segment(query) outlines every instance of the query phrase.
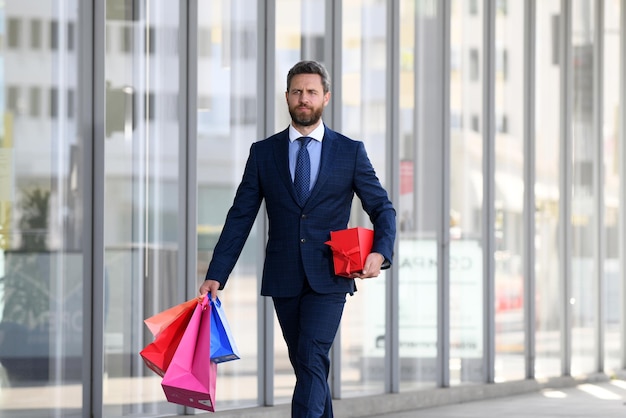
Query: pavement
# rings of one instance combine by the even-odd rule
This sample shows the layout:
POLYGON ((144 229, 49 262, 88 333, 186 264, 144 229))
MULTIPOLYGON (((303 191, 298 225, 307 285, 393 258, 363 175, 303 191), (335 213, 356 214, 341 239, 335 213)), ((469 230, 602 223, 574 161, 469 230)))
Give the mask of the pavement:
POLYGON ((626 380, 610 380, 601 382, 583 383, 571 387, 554 389, 548 388, 526 394, 459 403, 443 406, 417 409, 405 412, 389 413, 378 415, 371 415, 367 418, 501 418, 553 418, 557 417, 578 418, 626 418, 626 380))
MULTIPOLYGON (((493 384, 468 384, 442 388, 436 388, 389 394, 378 394, 353 398, 346 398, 333 401, 334 418, 561 418, 626 418, 626 370, 615 374, 611 377, 602 373, 591 374, 587 376, 571 377, 567 376, 537 380, 531 379, 493 384)), ((213 418, 287 418, 291 417, 289 404, 282 404, 271 407, 256 407, 221 411, 209 414, 213 418)))

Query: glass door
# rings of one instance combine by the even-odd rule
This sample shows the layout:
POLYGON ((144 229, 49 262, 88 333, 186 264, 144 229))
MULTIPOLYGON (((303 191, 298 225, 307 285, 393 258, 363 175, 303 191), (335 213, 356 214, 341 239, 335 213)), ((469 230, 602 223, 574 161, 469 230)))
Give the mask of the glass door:
POLYGON ((183 120, 178 111, 179 77, 179 3, 170 1, 106 0, 105 98, 104 191, 104 282, 101 290, 104 295, 104 345, 103 414, 110 417, 143 414, 173 414, 182 409, 166 401, 160 382, 160 377, 146 367, 138 354, 153 338, 142 322, 145 318, 185 300, 185 278, 178 276, 180 220, 184 215, 179 209, 179 150, 180 146, 179 125, 183 120))
POLYGON ((84 25, 78 18, 80 5, 78 0, 59 2, 40 2, 36 8, 30 2, 8 0, 0 3, 0 163, 0 403, 3 417, 81 416, 82 402, 83 266, 82 216, 84 176, 80 159, 85 141, 77 132, 84 104, 79 102, 78 68, 80 58, 78 41, 84 25))

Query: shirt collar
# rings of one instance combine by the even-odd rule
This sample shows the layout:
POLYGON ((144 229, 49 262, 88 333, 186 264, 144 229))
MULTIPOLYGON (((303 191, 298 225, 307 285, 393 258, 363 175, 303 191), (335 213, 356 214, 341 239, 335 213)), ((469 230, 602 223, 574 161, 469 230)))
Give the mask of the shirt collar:
MULTIPOLYGON (((325 128, 324 123, 322 122, 307 136, 312 138, 321 143, 324 136, 325 128)), ((289 136, 290 142, 292 142, 303 136, 303 135, 294 128, 291 123, 289 126, 289 136)))

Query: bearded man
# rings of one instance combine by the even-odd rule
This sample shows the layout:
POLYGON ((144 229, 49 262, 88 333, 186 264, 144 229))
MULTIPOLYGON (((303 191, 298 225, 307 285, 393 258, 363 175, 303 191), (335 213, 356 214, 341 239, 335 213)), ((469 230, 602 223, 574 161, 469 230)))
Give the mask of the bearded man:
POLYGON ((287 76, 286 102, 292 119, 288 128, 270 137, 252 144, 244 172, 199 292, 215 298, 218 290, 223 290, 241 252, 264 199, 269 225, 260 295, 271 297, 296 377, 291 409, 293 418, 333 418, 331 395, 328 382, 330 364, 329 353, 340 323, 347 294, 353 295, 356 290, 354 279, 377 278, 381 270, 391 265, 396 229, 396 213, 386 191, 381 185, 362 142, 353 140, 327 127, 322 121, 322 114, 330 99, 330 80, 326 70, 319 62, 303 61, 292 67, 287 76), (335 275, 331 248, 324 243, 330 239, 330 232, 347 228, 355 193, 373 225, 374 237, 371 253, 366 258, 362 271, 354 273, 348 278, 335 275))

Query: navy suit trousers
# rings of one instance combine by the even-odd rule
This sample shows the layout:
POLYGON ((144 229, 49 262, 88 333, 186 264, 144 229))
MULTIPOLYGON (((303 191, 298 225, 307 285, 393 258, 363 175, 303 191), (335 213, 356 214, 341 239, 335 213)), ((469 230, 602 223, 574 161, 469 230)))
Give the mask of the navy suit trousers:
POLYGON ((287 345, 290 360, 296 376, 296 384, 294 390, 292 402, 292 418, 333 418, 332 399, 328 382, 330 364, 329 353, 340 323, 346 299, 346 293, 319 294, 313 291, 305 280, 305 285, 299 295, 294 297, 274 297, 273 300, 277 317, 287 345))

